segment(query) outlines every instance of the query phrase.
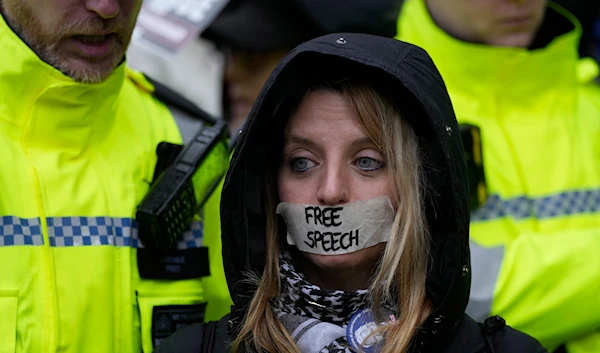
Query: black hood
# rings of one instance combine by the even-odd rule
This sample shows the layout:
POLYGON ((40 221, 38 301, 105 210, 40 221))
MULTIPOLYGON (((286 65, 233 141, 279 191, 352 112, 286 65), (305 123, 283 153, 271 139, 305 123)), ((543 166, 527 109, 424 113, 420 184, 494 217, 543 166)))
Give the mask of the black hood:
POLYGON ((274 118, 280 103, 298 80, 317 71, 325 73, 338 73, 347 77, 358 76, 366 77, 385 92, 393 92, 391 96, 397 106, 401 107, 420 140, 420 146, 426 159, 424 173, 429 192, 424 196, 431 241, 430 258, 427 281, 427 294, 434 308, 419 334, 416 347, 421 351, 435 350, 438 344, 444 344, 464 316, 470 290, 469 223, 468 187, 463 148, 455 115, 443 80, 427 53, 419 47, 392 39, 364 34, 341 33, 323 36, 302 44, 289 53, 271 75, 262 90, 250 113, 232 160, 222 193, 221 209, 223 256, 229 289, 236 307, 232 316, 243 312, 252 294, 242 282, 244 270, 253 270, 262 273, 265 259, 264 245, 265 241, 264 187, 269 141, 273 141, 273 135, 282 134, 282 117, 274 118))

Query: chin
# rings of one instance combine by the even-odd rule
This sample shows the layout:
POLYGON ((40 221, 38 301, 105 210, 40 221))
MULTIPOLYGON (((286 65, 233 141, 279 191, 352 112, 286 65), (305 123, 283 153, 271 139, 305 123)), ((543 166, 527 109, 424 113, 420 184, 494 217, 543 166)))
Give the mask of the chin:
POLYGON ((354 253, 338 255, 322 255, 307 253, 303 253, 303 255, 310 263, 319 268, 326 269, 347 269, 356 266, 358 262, 356 257, 354 253))
POLYGON ((63 60, 60 60, 53 66, 75 81, 82 83, 101 83, 107 79, 119 65, 122 61, 123 55, 119 55, 115 54, 102 60, 96 61, 90 61, 80 58, 75 58, 63 60))
POLYGON ((358 269, 366 267, 370 268, 374 263, 378 262, 385 248, 386 243, 381 243, 352 253, 336 255, 321 255, 303 252, 301 252, 302 256, 315 267, 324 270, 341 270, 358 269))
POLYGON ((534 35, 528 32, 526 33, 517 33, 503 36, 491 41, 490 45, 497 46, 506 47, 521 48, 525 48, 529 47, 532 43, 534 38, 534 35))
POLYGON ((243 126, 248 115, 249 111, 245 112, 247 113, 241 114, 232 115, 230 121, 230 127, 231 131, 232 131, 237 134, 237 133, 243 126))

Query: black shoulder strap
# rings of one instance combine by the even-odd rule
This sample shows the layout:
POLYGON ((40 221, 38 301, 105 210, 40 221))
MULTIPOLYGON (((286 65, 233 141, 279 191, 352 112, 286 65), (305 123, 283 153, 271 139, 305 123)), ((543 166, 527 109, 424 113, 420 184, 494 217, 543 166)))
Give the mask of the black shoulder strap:
POLYGON ((203 334, 203 342, 201 350, 202 351, 198 353, 212 353, 214 348, 215 340, 216 333, 217 321, 211 321, 207 323, 206 322, 203 334))
POLYGON ((154 86, 153 96, 167 106, 176 122, 182 137, 184 145, 189 143, 194 137, 198 131, 206 125, 214 125, 218 119, 212 116, 181 95, 165 85, 147 76, 144 77, 154 86))
POLYGON ((505 319, 497 315, 492 317, 487 318, 483 323, 478 323, 481 329, 482 336, 483 336, 486 347, 488 353, 495 353, 494 345, 495 339, 495 333, 500 330, 504 328, 506 325, 505 319))
POLYGON ((159 100, 168 105, 176 108, 188 114, 198 118, 204 122, 212 125, 216 123, 217 119, 213 117, 190 101, 165 85, 145 75, 146 79, 154 86, 154 91, 153 95, 159 100))
MULTIPOLYGON (((144 76, 154 87, 153 96, 165 104, 170 110, 179 128, 183 138, 183 142, 187 143, 204 124, 214 125, 219 119, 212 116, 192 102, 187 99, 165 85, 145 75, 144 76)), ((238 135, 230 136, 229 147, 231 151, 238 141, 238 135)))
POLYGON ((567 353, 566 346, 567 345, 563 344, 557 348, 553 353, 567 353))

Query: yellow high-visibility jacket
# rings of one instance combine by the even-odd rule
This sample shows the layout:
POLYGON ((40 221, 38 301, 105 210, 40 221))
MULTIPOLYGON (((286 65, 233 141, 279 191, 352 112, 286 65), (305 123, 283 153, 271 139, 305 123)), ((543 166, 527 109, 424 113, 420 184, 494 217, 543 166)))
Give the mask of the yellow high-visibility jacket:
POLYGON ((140 246, 134 219, 136 208, 148 190, 156 162, 156 145, 162 141, 181 143, 181 135, 168 108, 152 96, 152 86, 139 74, 129 70, 122 63, 105 82, 98 84, 78 84, 42 61, 18 38, 0 16, 0 269, 0 353, 99 352, 151 352, 164 333, 203 315, 206 320, 216 320, 229 311, 230 301, 221 261, 219 207, 220 190, 215 193, 205 208, 203 222, 196 222, 177 245, 179 249, 209 246, 211 276, 185 280, 152 280, 139 277, 136 248, 140 246))
POLYGON ((491 315, 499 314, 506 319, 508 324, 535 337, 550 351, 566 343, 568 352, 600 352, 600 88, 592 82, 598 67, 578 59, 577 46, 581 30, 578 21, 563 9, 551 4, 549 10, 559 14, 574 27, 571 31, 556 37, 544 48, 533 50, 481 45, 463 42, 452 37, 438 27, 428 13, 424 0, 407 0, 404 5, 398 23, 398 39, 421 46, 430 54, 444 79, 453 102, 459 123, 476 125, 480 128, 483 160, 488 197, 483 205, 472 211, 471 237, 472 275, 471 299, 467 313, 479 320, 491 315))

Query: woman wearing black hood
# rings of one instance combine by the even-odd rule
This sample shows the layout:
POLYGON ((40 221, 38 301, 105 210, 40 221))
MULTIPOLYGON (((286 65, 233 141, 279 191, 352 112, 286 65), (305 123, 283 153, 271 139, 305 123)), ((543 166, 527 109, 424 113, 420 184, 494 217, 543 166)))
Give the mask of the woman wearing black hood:
POLYGON ((457 123, 444 83, 429 56, 420 48, 396 40, 362 34, 326 35, 303 44, 289 53, 267 81, 252 110, 232 161, 223 190, 221 203, 223 259, 234 306, 231 314, 217 323, 192 326, 178 332, 162 344, 156 352, 356 352, 512 352, 535 353, 547 352, 534 339, 505 326, 499 317, 479 325, 464 314, 470 289, 469 216, 466 168, 457 123))

